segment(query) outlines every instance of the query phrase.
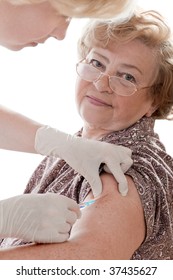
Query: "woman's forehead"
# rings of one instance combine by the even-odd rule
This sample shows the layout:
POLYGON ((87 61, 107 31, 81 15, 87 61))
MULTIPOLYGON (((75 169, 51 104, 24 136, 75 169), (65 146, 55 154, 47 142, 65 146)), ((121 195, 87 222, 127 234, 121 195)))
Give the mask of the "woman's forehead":
POLYGON ((117 42, 110 41, 106 47, 103 47, 98 44, 94 44, 89 50, 88 48, 88 52, 87 56, 94 55, 98 55, 107 58, 118 55, 123 56, 126 58, 127 58, 130 56, 143 60, 143 56, 150 57, 154 59, 156 59, 156 51, 152 48, 143 43, 141 40, 135 39, 131 41, 125 43, 117 42), (141 55, 141 50, 142 52, 143 55, 141 55))

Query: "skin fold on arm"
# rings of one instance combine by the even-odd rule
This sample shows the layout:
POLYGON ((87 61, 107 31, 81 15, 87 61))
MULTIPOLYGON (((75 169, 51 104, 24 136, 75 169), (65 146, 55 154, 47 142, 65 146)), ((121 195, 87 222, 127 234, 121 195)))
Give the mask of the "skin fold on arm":
MULTIPOLYGON (((135 250, 137 249, 144 239, 145 235, 145 224, 143 211, 140 199, 132 179, 128 175, 127 177, 129 188, 128 196, 123 197, 119 194, 116 181, 111 174, 103 174, 101 177, 103 185, 103 191, 100 197, 91 205, 82 210, 82 216, 75 224, 71 232, 70 239, 66 242, 58 244, 36 244, 0 250, 0 259, 40 259, 53 260, 58 259, 62 260, 77 259, 115 259, 130 259, 135 250)), ((93 198, 91 193, 87 196, 86 200, 89 200, 93 198)))

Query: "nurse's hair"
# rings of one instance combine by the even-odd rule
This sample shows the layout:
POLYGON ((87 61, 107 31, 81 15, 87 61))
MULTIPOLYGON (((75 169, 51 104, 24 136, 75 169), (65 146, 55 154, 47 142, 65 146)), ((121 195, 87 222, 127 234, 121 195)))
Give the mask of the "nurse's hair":
MULTIPOLYGON (((138 0, 83 0, 47 0, 48 1, 61 13, 67 16, 71 17, 82 18, 80 17, 97 18, 111 18, 116 16, 120 17, 124 17, 123 18, 132 14, 137 1, 138 0)), ((44 2, 46 2, 46 0, 1 0, 0 1, 5 1, 11 3, 15 5, 30 4, 36 4, 44 2)))
POLYGON ((91 50, 95 47, 108 48, 109 44, 114 43, 124 43, 129 42, 135 39, 139 40, 149 47, 156 57, 157 66, 157 70, 153 84, 149 91, 149 96, 153 96, 153 101, 156 109, 152 116, 158 119, 166 119, 173 118, 173 45, 171 31, 164 19, 157 11, 136 11, 128 21, 121 23, 115 19, 107 20, 91 19, 85 27, 79 40, 78 45, 79 60, 85 59, 91 50))

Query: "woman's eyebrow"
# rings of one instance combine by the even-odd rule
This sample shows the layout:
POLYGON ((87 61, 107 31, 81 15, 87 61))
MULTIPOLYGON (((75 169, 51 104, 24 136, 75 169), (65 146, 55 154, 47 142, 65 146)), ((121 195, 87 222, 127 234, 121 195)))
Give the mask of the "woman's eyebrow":
POLYGON ((136 70, 142 75, 143 75, 143 73, 137 66, 129 64, 124 63, 122 64, 121 65, 127 68, 135 69, 136 70))
POLYGON ((101 57, 102 58, 108 63, 111 61, 105 56, 101 54, 96 51, 93 51, 93 55, 94 54, 101 57))

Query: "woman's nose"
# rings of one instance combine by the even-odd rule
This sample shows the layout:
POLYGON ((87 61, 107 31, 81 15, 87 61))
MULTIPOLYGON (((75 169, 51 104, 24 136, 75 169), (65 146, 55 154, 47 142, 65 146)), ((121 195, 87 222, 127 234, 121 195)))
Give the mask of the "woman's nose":
POLYGON ((113 91, 110 86, 109 83, 109 76, 105 75, 104 75, 102 76, 98 79, 98 80, 94 82, 94 84, 96 88, 99 92, 104 93, 112 94, 113 92, 113 91))
POLYGON ((51 36, 57 39, 58 40, 63 40, 65 38, 68 27, 70 23, 70 18, 64 18, 64 20, 61 25, 60 23, 52 32, 51 36))

